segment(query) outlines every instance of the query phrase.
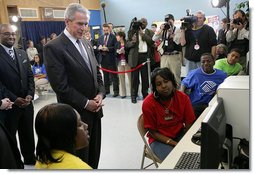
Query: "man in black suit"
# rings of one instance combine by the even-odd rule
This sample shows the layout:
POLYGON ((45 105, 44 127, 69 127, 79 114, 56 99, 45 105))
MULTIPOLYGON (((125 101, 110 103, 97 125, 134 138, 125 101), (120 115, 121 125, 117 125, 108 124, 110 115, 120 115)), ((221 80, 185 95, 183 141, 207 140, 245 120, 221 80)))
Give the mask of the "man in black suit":
POLYGON ((49 81, 53 89, 56 92, 58 103, 65 103, 70 105, 78 111, 81 116, 82 121, 88 124, 88 128, 90 139, 89 146, 83 149, 78 151, 78 155, 81 159, 89 164, 93 168, 97 168, 100 156, 101 138, 101 117, 103 116, 102 107, 103 106, 102 101, 105 96, 105 90, 103 85, 102 76, 99 70, 99 67, 93 52, 93 48, 83 37, 89 16, 89 11, 81 5, 77 3, 72 3, 66 8, 65 15, 65 19, 66 29, 58 37, 45 45, 44 49, 45 65, 49 81))
POLYGON ((0 155, 0 169, 19 169, 24 168, 23 162, 22 162, 19 150, 17 147, 17 145, 6 129, 3 123, 4 123, 5 114, 4 110, 7 110, 12 108, 13 101, 12 103, 9 99, 10 98, 6 98, 7 95, 5 87, 3 86, 2 85, 1 80, 0 83, 0 155))
POLYGON ((30 64, 29 59, 25 51, 13 47, 16 37, 16 35, 10 24, 2 24, 0 27, 0 38, 1 42, 0 49, 0 75, 1 73, 0 80, 2 84, 6 89, 8 94, 7 96, 10 100, 14 102, 13 108, 5 111, 6 115, 5 121, 5 126, 15 141, 16 139, 16 133, 18 130, 21 152, 24 158, 24 163, 27 165, 35 165, 35 158, 34 154, 35 148, 34 134, 33 123, 34 109, 32 101, 34 94, 34 79, 30 64))
POLYGON ((13 169, 24 168, 23 163, 21 160, 20 152, 19 151, 15 142, 12 138, 9 133, 6 129, 4 125, 5 113, 4 111, 12 108, 13 101, 12 103, 9 99, 5 97, 8 95, 6 89, 5 89, 0 80, 0 155, 0 169, 13 169))
POLYGON ((5 97, 8 95, 6 90, 4 86, 2 84, 0 80, 0 122, 4 123, 6 115, 5 116, 5 111, 3 110, 7 110, 12 108, 13 101, 12 103, 9 98, 5 97))
POLYGON ((43 48, 46 43, 46 39, 45 36, 40 36, 39 41, 39 43, 35 45, 36 50, 37 48, 38 53, 40 56, 40 60, 43 64, 44 61, 43 56, 43 48))
MULTIPOLYGON (((99 37, 98 41, 99 59, 100 61, 101 59, 101 66, 106 69, 114 71, 117 71, 117 66, 115 52, 116 54, 115 46, 117 42, 115 35, 114 36, 111 32, 110 34, 110 28, 108 24, 103 24, 103 30, 104 34, 103 35, 99 37)), ((104 76, 104 80, 106 92, 106 94, 109 94, 110 92, 110 74, 112 78, 113 88, 113 93, 114 91, 113 97, 117 97, 119 94, 119 82, 118 75, 116 74, 111 74, 105 71, 103 72, 104 76)))
POLYGON ((20 153, 16 143, 10 135, 8 131, 5 127, 1 121, 0 122, 0 161, 0 169, 23 169, 24 167, 24 165, 21 159, 20 153))

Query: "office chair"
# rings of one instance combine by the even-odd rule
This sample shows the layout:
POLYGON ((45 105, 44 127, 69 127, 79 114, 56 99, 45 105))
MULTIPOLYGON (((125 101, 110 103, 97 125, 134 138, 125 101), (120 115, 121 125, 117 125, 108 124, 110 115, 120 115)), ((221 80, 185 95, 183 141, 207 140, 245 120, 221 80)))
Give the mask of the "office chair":
POLYGON ((144 126, 143 114, 141 114, 138 119, 137 126, 142 139, 144 143, 143 155, 142 156, 141 169, 145 169, 149 167, 154 164, 156 167, 157 169, 158 167, 158 163, 161 163, 162 162, 153 152, 148 143, 146 139, 146 135, 148 132, 149 131, 145 129, 144 126), (152 160, 153 162, 150 164, 144 167, 144 164, 145 158, 148 158, 152 160))

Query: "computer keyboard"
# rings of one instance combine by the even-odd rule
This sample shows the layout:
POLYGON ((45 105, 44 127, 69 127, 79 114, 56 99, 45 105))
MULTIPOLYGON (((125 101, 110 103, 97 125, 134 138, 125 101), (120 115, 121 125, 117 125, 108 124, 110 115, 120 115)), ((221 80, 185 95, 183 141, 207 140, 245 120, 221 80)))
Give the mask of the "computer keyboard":
POLYGON ((175 169, 199 169, 200 167, 200 153, 194 152, 183 152, 176 165, 174 168, 175 169))

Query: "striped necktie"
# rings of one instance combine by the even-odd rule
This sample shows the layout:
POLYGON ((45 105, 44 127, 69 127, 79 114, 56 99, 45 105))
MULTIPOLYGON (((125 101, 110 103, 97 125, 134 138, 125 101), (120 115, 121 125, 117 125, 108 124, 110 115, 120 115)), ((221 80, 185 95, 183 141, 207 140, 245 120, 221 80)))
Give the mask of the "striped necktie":
POLYGON ((15 60, 15 58, 14 51, 10 49, 9 52, 9 54, 13 61, 15 60))
POLYGON ((105 46, 107 46, 108 36, 108 34, 105 34, 104 43, 105 46))
POLYGON ((81 44, 82 44, 79 40, 75 41, 77 42, 80 50, 80 53, 87 65, 90 71, 90 73, 91 71, 92 73, 91 68, 88 56, 86 55, 81 44))

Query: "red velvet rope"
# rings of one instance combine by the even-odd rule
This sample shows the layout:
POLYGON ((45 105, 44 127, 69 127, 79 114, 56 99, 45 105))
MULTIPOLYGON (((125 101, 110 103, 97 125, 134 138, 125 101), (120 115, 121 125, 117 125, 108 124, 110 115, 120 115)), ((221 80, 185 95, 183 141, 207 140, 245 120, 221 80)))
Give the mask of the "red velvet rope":
POLYGON ((106 69, 101 67, 100 69, 107 72, 115 74, 122 74, 132 72, 140 68, 146 64, 148 62, 145 62, 132 69, 125 71, 115 71, 106 69))

